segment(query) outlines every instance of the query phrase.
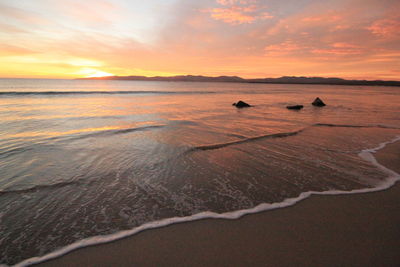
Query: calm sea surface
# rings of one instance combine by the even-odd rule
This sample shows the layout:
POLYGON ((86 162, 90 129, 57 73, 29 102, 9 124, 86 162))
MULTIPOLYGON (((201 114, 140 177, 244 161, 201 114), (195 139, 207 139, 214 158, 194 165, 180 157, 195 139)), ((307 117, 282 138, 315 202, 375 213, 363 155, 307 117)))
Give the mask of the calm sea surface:
POLYGON ((352 190, 377 187, 386 181, 387 175, 370 163, 360 158, 357 154, 364 149, 375 147, 400 135, 400 87, 387 87, 218 83, 108 81, 5 79, 0 79, 0 264, 14 264, 35 256, 41 256, 88 237, 111 234, 165 218, 190 216, 205 211, 221 213, 251 208, 263 203, 278 203, 309 191, 352 190), (251 109, 236 109, 231 103, 242 100, 254 105, 251 109), (327 103, 327 107, 317 108, 309 104, 318 96, 327 103), (305 104, 301 111, 286 110, 288 104, 305 104))

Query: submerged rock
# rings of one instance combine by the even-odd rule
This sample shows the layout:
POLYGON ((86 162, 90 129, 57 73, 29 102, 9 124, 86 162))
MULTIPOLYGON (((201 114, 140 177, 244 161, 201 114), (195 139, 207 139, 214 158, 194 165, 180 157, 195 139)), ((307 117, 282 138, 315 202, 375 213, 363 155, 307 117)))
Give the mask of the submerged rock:
POLYGON ((242 101, 238 101, 237 103, 233 103, 232 105, 237 107, 238 108, 251 107, 251 105, 247 103, 242 101))
POLYGON ((312 105, 320 107, 326 106, 326 105, 318 96, 312 103, 312 105))
POLYGON ((297 110, 303 109, 301 108, 305 107, 302 105, 293 105, 285 107, 288 109, 297 110))

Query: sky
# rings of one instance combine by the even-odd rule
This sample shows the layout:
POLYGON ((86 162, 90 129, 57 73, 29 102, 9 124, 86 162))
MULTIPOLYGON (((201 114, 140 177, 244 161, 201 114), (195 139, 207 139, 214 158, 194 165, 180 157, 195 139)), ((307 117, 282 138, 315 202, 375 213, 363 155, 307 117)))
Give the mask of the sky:
POLYGON ((339 77, 351 79, 369 79, 400 80, 400 0, 231 0, 158 0, 0 0, 0 77, 49 78, 71 78, 116 75, 170 76, 191 74, 212 76, 233 75, 249 78, 292 76, 312 76, 339 77))

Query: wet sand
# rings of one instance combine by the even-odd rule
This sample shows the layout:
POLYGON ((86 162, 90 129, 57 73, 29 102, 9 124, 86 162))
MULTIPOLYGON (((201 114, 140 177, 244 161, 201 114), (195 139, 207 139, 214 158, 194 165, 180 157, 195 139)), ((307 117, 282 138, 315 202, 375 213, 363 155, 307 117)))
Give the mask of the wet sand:
MULTIPOLYGON (((325 196, 313 196, 293 206, 245 216, 237 220, 208 219, 185 223, 176 224, 161 228, 144 231, 134 236, 110 243, 79 249, 59 258, 42 263, 40 266, 400 266, 400 183, 387 190, 364 194, 325 196)), ((400 142, 386 146, 375 155, 380 163, 388 168, 400 173, 400 142)))

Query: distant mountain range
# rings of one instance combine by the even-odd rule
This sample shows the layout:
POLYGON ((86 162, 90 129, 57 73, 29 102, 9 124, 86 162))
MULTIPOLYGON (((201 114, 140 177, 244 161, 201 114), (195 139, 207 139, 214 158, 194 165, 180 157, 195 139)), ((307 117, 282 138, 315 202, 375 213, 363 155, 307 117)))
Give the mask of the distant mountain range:
POLYGON ((252 83, 261 83, 284 84, 317 84, 340 85, 365 85, 396 86, 400 86, 400 81, 367 80, 349 80, 338 78, 310 77, 305 77, 285 76, 278 78, 262 78, 246 79, 236 76, 225 76, 211 77, 205 76, 183 75, 178 76, 168 76, 170 77, 160 76, 149 77, 143 76, 108 76, 104 77, 82 78, 79 79, 100 80, 124 80, 147 81, 171 81, 200 82, 229 82, 252 83))

